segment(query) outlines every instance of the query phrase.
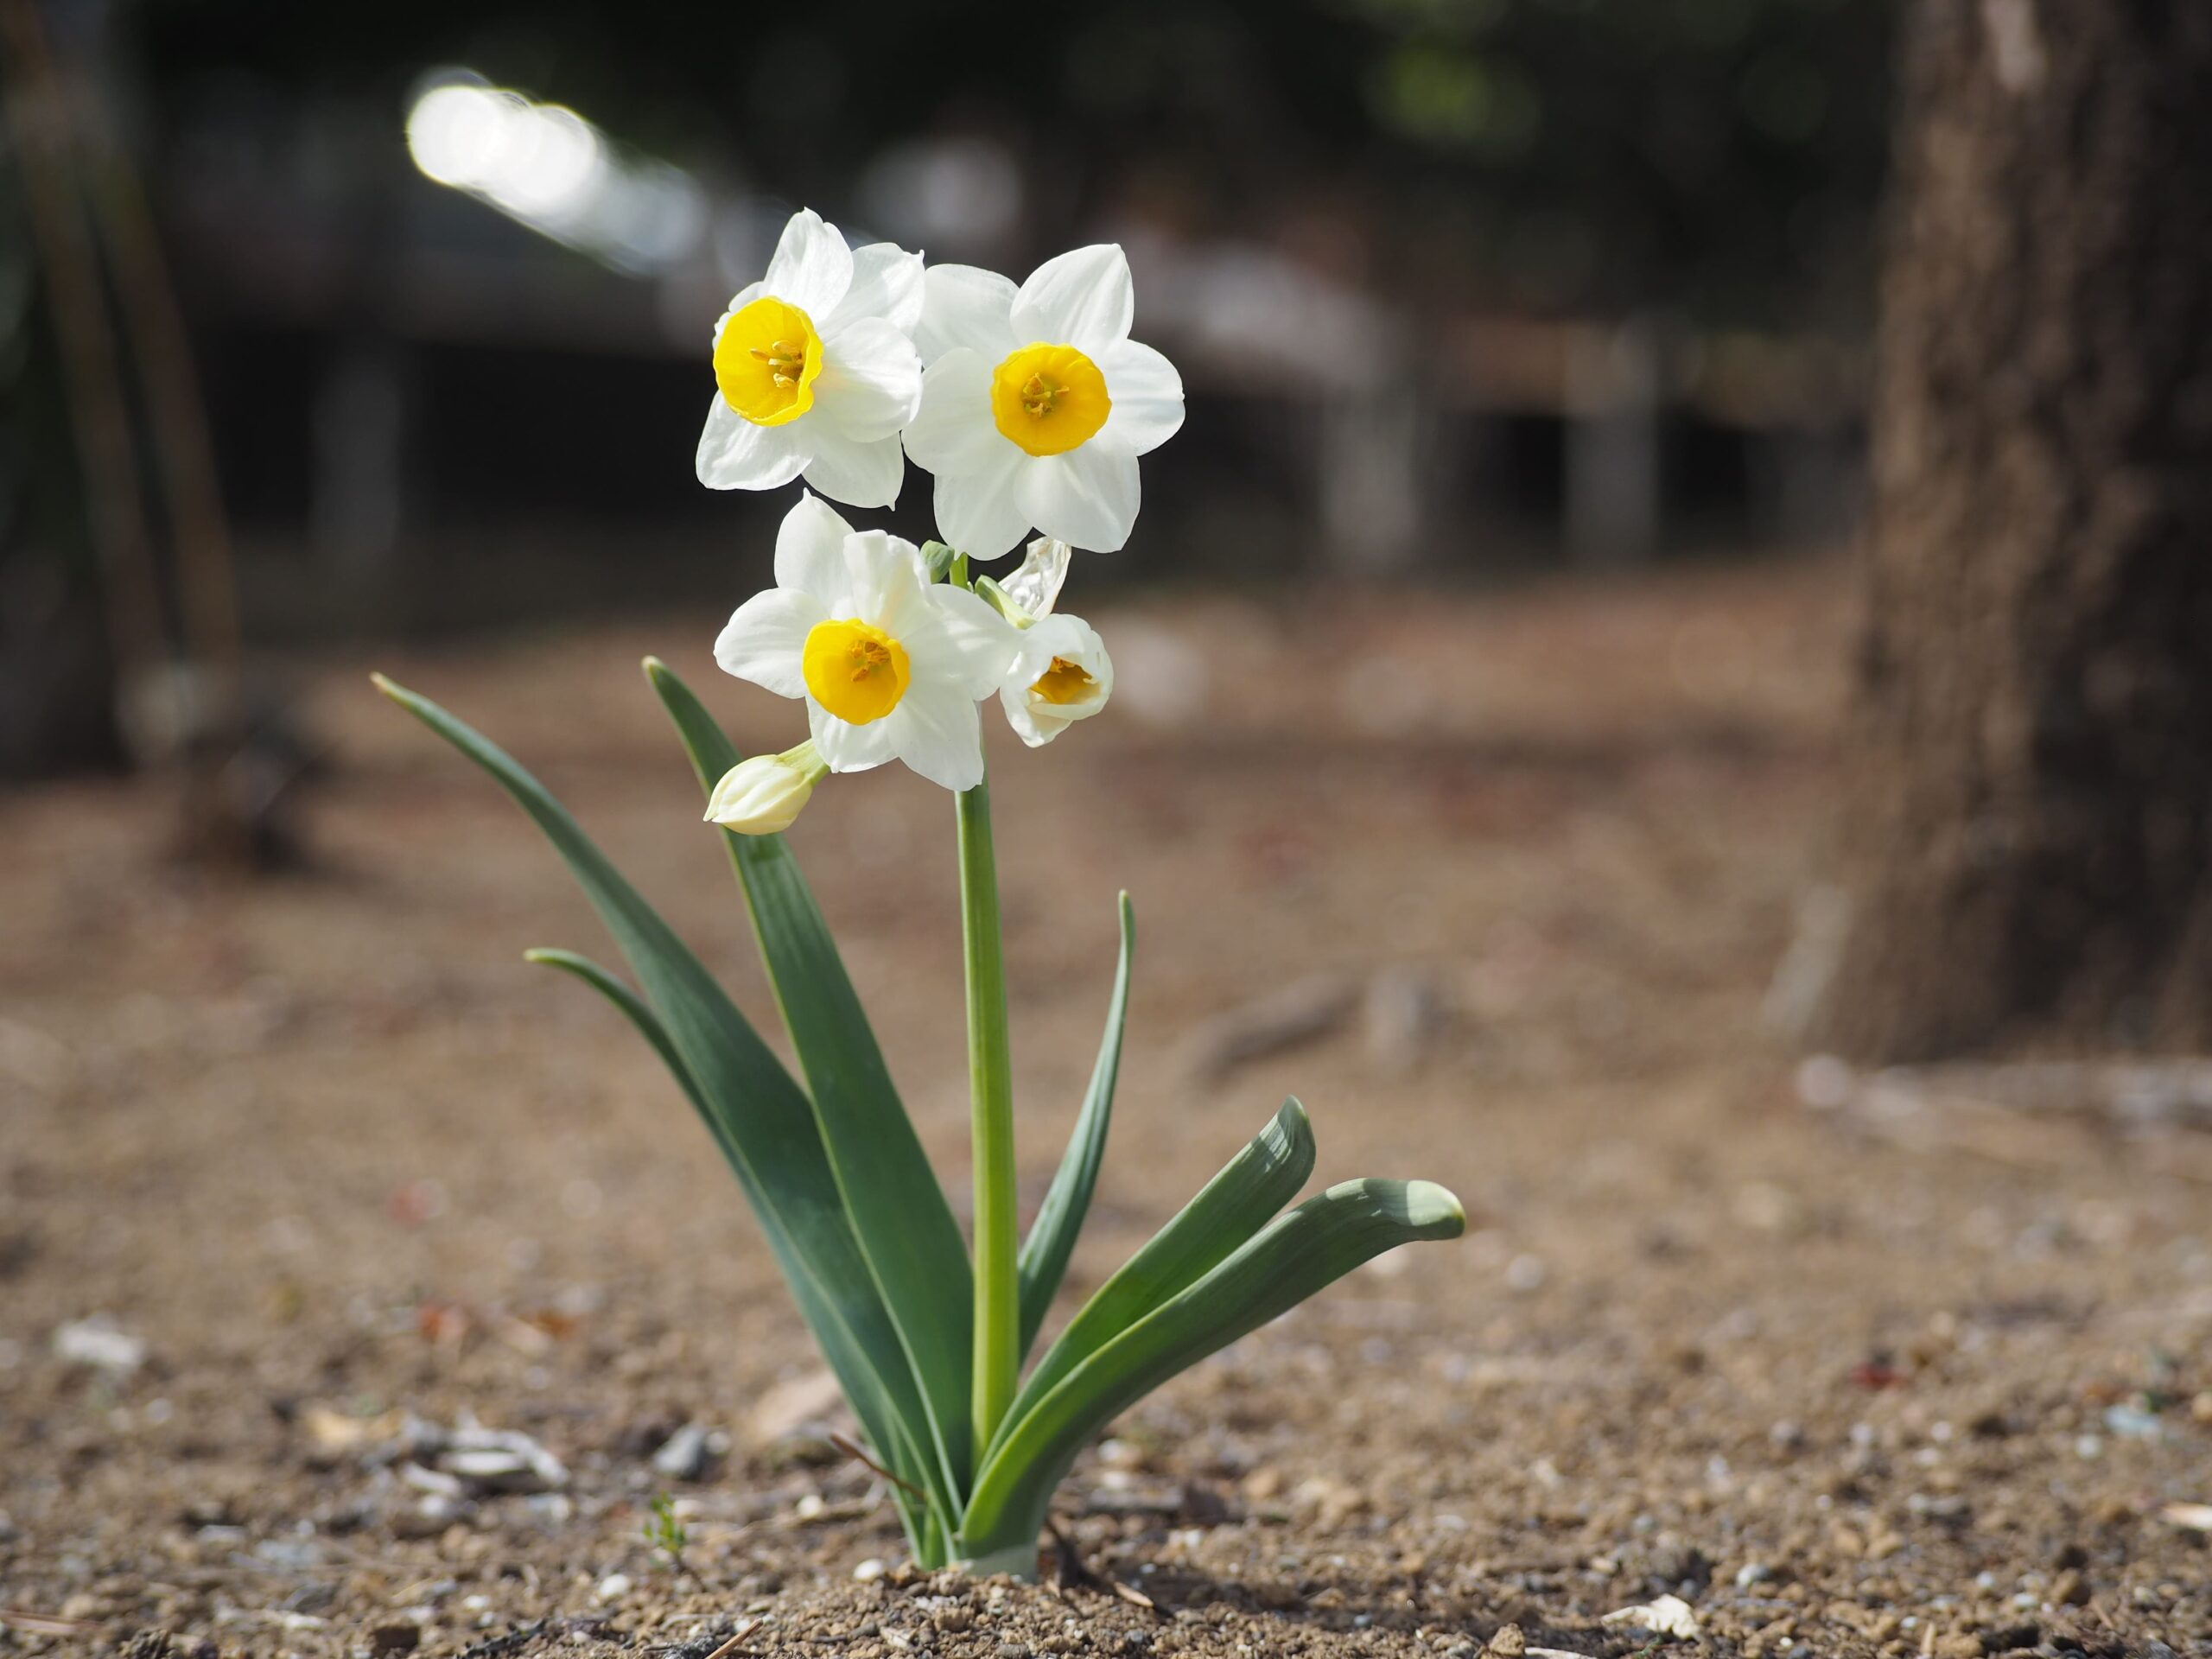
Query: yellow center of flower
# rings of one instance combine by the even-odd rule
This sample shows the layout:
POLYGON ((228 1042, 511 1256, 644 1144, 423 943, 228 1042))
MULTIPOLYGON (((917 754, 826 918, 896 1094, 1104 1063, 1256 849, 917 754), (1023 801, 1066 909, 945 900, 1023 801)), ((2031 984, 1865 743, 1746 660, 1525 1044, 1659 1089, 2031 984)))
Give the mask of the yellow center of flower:
POLYGON ((899 642, 879 628, 856 619, 819 622, 810 630, 802 651, 803 677, 811 696, 829 713, 854 725, 863 725, 881 718, 896 708, 909 683, 909 656, 899 642))
POLYGON ((995 368, 990 390, 993 412, 998 430, 1031 455, 1055 455, 1071 450, 1096 435, 1104 423, 1112 405, 1103 373, 1088 356, 1071 346, 1033 343, 1010 354, 995 368))
POLYGON ((1093 677, 1076 663, 1056 656, 1046 671, 1029 687, 1032 694, 1047 702, 1056 705, 1066 705, 1081 700, 1096 685, 1093 677))
POLYGON ((813 405, 813 385, 823 367, 822 344, 810 317, 804 310, 770 296, 762 296, 731 315, 717 340, 712 360, 718 387, 727 404, 747 420, 762 426, 781 425, 806 412, 813 405))

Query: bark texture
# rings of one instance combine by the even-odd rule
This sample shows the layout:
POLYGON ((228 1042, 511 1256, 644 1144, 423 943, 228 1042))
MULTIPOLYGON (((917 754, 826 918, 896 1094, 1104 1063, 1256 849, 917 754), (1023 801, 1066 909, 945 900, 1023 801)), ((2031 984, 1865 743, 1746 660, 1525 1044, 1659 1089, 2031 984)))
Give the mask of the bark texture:
POLYGON ((2090 1045, 2212 1042, 2212 4, 2203 0, 1911 0, 1904 20, 1899 121, 1877 366, 1873 519, 1844 846, 1840 939, 1809 1036, 1860 1058, 1914 1059, 2033 1036, 2090 1045))

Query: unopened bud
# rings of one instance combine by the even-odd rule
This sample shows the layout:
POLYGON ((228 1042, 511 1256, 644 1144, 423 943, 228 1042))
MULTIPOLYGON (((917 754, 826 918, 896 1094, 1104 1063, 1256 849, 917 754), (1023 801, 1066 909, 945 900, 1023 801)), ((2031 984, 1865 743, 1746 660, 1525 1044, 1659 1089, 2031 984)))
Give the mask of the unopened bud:
POLYGON ((828 770, 810 741, 783 753, 753 757, 731 768, 714 786, 704 819, 741 835, 777 834, 789 828, 808 801, 817 781, 828 770))

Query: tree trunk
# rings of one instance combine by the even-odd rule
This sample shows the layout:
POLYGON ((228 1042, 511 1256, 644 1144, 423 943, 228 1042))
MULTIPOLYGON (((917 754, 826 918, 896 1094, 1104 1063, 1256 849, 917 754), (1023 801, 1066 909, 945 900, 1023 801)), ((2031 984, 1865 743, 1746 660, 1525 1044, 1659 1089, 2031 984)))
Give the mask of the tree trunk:
POLYGON ((2212 1042, 2212 4, 2203 0, 1913 0, 1905 16, 1902 95, 1876 374, 1873 518, 1834 957, 1808 1035, 1863 1058, 1910 1059, 2025 1039, 2085 1045, 2212 1042))

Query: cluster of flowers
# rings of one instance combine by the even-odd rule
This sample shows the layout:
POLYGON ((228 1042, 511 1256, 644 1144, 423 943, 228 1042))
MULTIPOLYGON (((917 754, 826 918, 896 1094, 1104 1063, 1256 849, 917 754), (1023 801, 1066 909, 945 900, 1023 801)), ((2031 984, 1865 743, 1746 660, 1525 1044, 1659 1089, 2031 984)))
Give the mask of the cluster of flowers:
POLYGON ((1049 260, 1021 284, 972 266, 931 265, 887 242, 850 250, 836 227, 806 209, 789 220, 763 280, 737 293, 714 331, 715 391, 697 454, 698 478, 713 488, 772 489, 802 478, 810 489, 780 525, 773 564, 777 585, 741 605, 716 642, 724 671, 807 704, 810 739, 790 751, 743 761, 715 789, 708 819, 747 834, 788 828, 823 774, 865 770, 895 759, 949 790, 973 789, 983 778, 978 703, 996 691, 1014 730, 1033 747, 1103 708, 1112 689, 1112 664, 1096 630, 1055 608, 1073 548, 1109 552, 1125 544, 1140 505, 1138 459, 1173 436, 1184 418, 1180 377, 1160 353, 1129 339, 1134 288, 1122 249, 1094 245, 1049 260), (882 531, 857 531, 819 497, 863 508, 893 505, 908 459, 933 474, 938 557, 882 531), (1025 562, 1007 582, 964 579, 967 563, 1005 556, 1034 528, 1025 562))

